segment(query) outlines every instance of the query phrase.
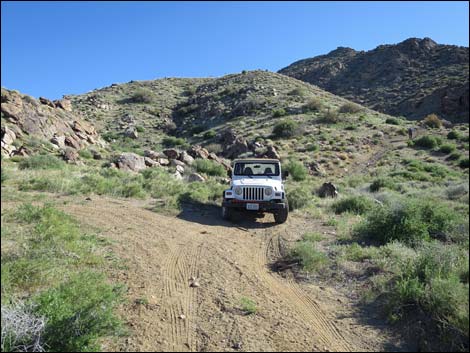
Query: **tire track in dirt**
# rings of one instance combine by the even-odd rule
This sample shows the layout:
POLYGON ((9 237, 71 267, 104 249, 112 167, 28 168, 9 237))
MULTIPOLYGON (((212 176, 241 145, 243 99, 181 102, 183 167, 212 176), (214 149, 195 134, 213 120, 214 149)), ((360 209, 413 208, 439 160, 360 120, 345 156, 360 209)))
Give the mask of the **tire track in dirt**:
POLYGON ((297 285, 293 279, 287 280, 270 271, 268 267, 270 257, 280 258, 280 236, 278 230, 274 235, 267 235, 267 241, 263 242, 257 254, 257 265, 260 277, 264 284, 291 305, 305 324, 313 328, 313 335, 317 337, 317 341, 321 344, 320 349, 324 350, 343 351, 351 351, 349 345, 333 322, 320 308, 318 304, 311 298, 297 285))
POLYGON ((198 263, 201 255, 203 244, 192 244, 186 247, 178 247, 172 250, 165 263, 162 270, 163 276, 165 298, 167 314, 170 320, 170 326, 166 333, 173 351, 179 351, 183 350, 195 351, 197 346, 196 335, 196 326, 194 320, 197 316, 197 288, 190 287, 190 278, 197 278, 199 274, 198 267, 198 263), (180 317, 184 314, 184 318, 180 317))

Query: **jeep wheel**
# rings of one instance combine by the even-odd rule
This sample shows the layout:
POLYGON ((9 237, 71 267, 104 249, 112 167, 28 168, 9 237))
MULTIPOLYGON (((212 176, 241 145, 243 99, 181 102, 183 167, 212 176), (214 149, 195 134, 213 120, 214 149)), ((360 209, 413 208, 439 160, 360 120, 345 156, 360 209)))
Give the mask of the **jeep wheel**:
POLYGON ((222 218, 225 220, 231 220, 231 212, 230 208, 226 207, 222 207, 222 218))
POLYGON ((279 224, 285 223, 287 221, 289 210, 289 208, 287 200, 286 201, 286 207, 274 213, 274 218, 276 223, 279 224))

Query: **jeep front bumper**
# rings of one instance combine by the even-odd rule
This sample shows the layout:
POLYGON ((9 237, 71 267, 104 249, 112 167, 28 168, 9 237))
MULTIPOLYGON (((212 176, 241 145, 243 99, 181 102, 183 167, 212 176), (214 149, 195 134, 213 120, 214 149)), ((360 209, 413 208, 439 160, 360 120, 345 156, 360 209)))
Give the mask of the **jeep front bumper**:
POLYGON ((249 201, 233 199, 225 199, 222 203, 222 207, 235 208, 242 209, 246 209, 246 203, 255 203, 259 205, 259 211, 274 211, 286 208, 286 203, 284 200, 268 201, 249 201))

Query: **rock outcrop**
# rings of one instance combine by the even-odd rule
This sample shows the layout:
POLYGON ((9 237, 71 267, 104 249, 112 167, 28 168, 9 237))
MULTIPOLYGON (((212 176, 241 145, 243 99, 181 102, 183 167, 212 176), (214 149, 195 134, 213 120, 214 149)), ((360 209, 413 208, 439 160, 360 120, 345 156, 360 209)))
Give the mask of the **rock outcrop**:
POLYGON ((338 95, 387 114, 404 116, 410 119, 418 120, 432 113, 453 122, 469 122, 469 48, 450 45, 441 45, 428 38, 411 38, 395 45, 381 45, 370 51, 359 51, 349 48, 339 48, 327 54, 298 61, 278 72, 310 83, 338 95))

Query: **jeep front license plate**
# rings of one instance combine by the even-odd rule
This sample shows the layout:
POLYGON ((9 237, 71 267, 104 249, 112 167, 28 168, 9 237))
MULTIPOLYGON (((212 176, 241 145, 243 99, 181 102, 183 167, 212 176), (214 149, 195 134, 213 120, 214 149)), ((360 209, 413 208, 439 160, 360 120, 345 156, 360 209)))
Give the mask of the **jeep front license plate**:
POLYGON ((246 205, 246 209, 249 210, 259 210, 259 204, 255 203, 247 203, 246 205))

